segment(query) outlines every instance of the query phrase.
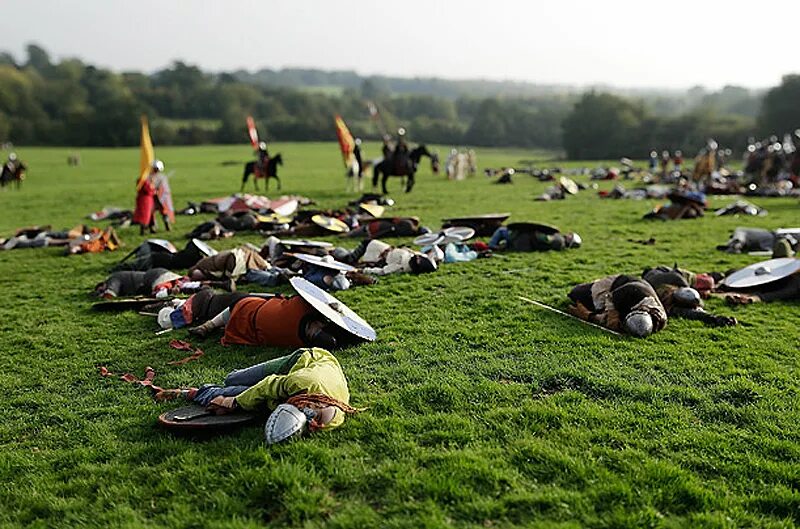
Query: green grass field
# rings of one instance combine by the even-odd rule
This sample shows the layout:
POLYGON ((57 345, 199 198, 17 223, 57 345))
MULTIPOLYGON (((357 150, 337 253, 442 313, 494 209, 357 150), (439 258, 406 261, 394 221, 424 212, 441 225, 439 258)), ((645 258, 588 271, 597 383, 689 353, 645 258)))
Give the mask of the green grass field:
MULTIPOLYGON (((215 339, 198 342, 207 355, 179 368, 166 363, 183 355, 167 346, 171 338, 188 338, 184 331, 156 337, 154 321, 134 314, 92 314, 88 293, 114 263, 141 241, 136 227, 120 231, 126 247, 117 253, 64 257, 58 248, 0 253, 0 282, 2 289, 0 360, 0 527, 429 527, 793 527, 800 524, 800 374, 797 303, 732 308, 714 299, 707 304, 712 311, 735 316, 747 325, 719 330, 678 319, 647 340, 620 339, 524 303, 519 294, 563 307, 571 285, 616 272, 640 273, 644 266, 676 263, 696 271, 725 270, 758 260, 715 251, 736 225, 768 227, 797 226, 799 207, 795 199, 755 200, 770 211, 766 218, 714 218, 666 223, 639 220, 654 201, 601 201, 592 190, 551 204, 532 201, 547 185, 520 174, 511 186, 493 186, 482 176, 455 183, 432 175, 426 165, 412 194, 393 193, 396 214, 416 215, 434 229, 447 216, 507 211, 514 220, 543 220, 582 234, 583 248, 558 253, 510 254, 470 263, 446 265, 433 275, 384 277, 378 284, 338 294, 377 329, 378 341, 338 353, 349 380, 354 405, 371 408, 335 430, 288 445, 265 447, 260 426, 202 442, 178 438, 156 427, 156 416, 176 404, 154 404, 148 390, 98 375, 98 366, 141 375, 148 364, 157 370, 156 384, 168 387, 221 381, 227 371, 286 353, 280 350, 220 346, 215 339), (646 247, 628 240, 652 238, 658 243, 646 247)), ((31 223, 70 228, 106 204, 133 208, 138 149, 84 149, 80 168, 66 167, 67 149, 18 148, 31 170, 21 192, 0 191, 0 234, 31 223)), ((248 147, 156 148, 171 171, 175 205, 238 191, 241 166, 221 166, 220 161, 250 159, 248 147)), ((277 144, 270 151, 284 154, 283 192, 308 195, 326 207, 341 206, 353 196, 345 193, 341 159, 335 144, 277 144)), ((534 156, 525 150, 478 150, 480 167, 507 165, 534 156)), ((182 247, 184 234, 206 217, 181 217, 169 237, 182 247)), ((260 238, 239 236, 214 244, 220 249, 260 238)), ((732 198, 715 198, 711 205, 726 205, 732 198)))

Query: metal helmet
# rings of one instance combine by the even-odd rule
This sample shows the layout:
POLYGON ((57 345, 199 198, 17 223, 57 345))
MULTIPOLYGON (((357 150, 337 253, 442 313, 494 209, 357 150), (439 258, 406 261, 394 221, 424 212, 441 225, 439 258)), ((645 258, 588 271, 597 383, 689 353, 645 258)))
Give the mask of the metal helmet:
POLYGON ((173 324, 171 319, 171 315, 174 309, 172 306, 162 308, 158 313, 157 320, 159 326, 163 329, 173 329, 173 324))
POLYGON ((159 172, 163 171, 164 169, 164 164, 161 160, 155 159, 152 163, 151 168, 159 172))
POLYGON ((8 160, 11 162, 13 162, 17 160, 17 156, 15 152, 11 152, 8 156, 8 160))
POLYGON ((628 314, 624 321, 624 327, 626 332, 636 337, 644 338, 653 332, 653 323, 652 318, 649 313, 642 311, 635 311, 628 314))
POLYGON ((355 138, 354 142, 356 144, 354 145, 360 146, 362 142, 361 138, 355 138))
POLYGON ((267 149, 267 145, 266 142, 262 142, 264 141, 260 142, 259 141, 258 148, 260 150, 265 150, 267 149))
POLYGON ((406 133, 406 129, 402 127, 401 126, 398 130, 398 136, 404 136, 406 133))
POLYGON ((308 427, 308 419, 306 414, 298 408, 290 404, 280 404, 270 415, 267 420, 265 427, 265 437, 267 444, 274 444, 302 436, 308 427))
POLYGON ((693 288, 689 287, 680 287, 675 290, 673 294, 673 300, 679 305, 687 307, 697 307, 701 305, 702 301, 699 292, 693 288))
POLYGON ((582 238, 576 233, 573 232, 566 234, 565 238, 566 246, 569 248, 577 248, 581 246, 582 242, 582 238))

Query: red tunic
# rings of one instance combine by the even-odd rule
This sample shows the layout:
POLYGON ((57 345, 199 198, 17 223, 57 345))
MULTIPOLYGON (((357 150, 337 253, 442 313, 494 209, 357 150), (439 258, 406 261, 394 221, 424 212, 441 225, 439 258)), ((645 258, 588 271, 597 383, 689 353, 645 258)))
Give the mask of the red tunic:
POLYGON ((276 297, 267 299, 254 297, 245 298, 236 303, 233 308, 222 339, 223 344, 261 345, 291 347, 301 347, 305 346, 300 336, 300 325, 305 316, 316 310, 300 296, 294 296, 290 298, 276 297))
POLYGON ((143 226, 149 226, 154 210, 154 197, 155 191, 148 178, 139 189, 137 192, 136 203, 136 208, 132 220, 133 224, 139 224, 143 226))

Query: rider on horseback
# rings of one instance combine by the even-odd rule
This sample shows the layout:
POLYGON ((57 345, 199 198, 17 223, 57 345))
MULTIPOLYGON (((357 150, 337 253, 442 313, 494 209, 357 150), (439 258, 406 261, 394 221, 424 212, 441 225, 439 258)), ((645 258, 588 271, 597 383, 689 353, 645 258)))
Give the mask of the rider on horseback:
POLYGON ((262 141, 258 144, 257 157, 257 161, 256 165, 261 175, 267 176, 267 169, 269 160, 269 156, 266 142, 262 141))
POLYGON ((409 148, 405 138, 406 130, 402 127, 398 129, 398 135, 392 159, 392 164, 397 174, 405 174, 408 164, 408 160, 409 148))

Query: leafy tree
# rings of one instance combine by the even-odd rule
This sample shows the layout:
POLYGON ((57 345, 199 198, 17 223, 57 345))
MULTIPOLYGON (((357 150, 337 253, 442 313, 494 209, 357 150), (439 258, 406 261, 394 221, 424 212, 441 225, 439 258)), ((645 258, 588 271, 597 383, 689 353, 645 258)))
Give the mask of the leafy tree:
POLYGON ((641 105, 607 93, 597 93, 593 91, 585 94, 563 122, 564 144, 568 156, 573 159, 597 159, 629 156, 636 150, 637 137, 645 116, 641 105))
POLYGON ((793 131, 800 128, 800 82, 800 74, 793 74, 784 76, 780 85, 769 90, 764 97, 757 123, 759 131, 762 135, 779 134, 793 131))

